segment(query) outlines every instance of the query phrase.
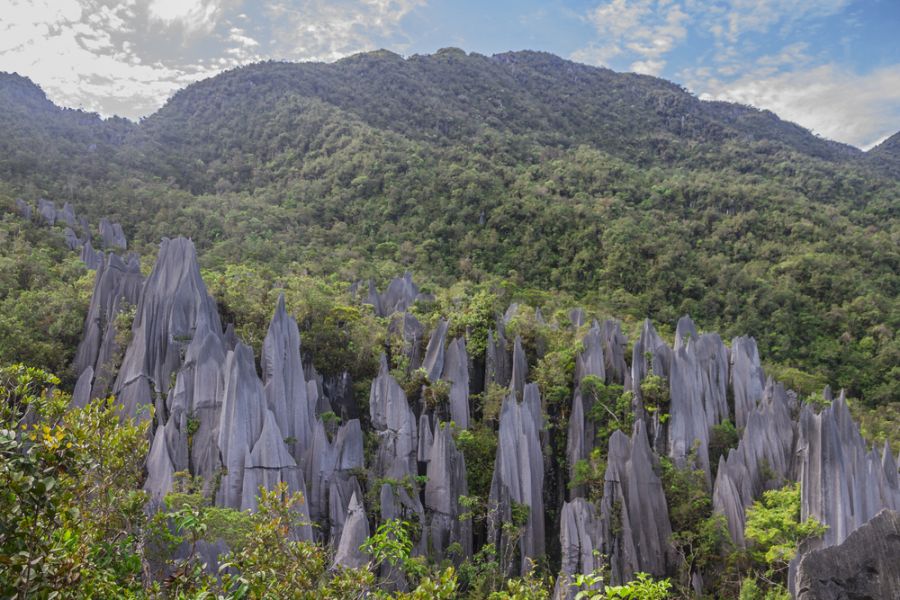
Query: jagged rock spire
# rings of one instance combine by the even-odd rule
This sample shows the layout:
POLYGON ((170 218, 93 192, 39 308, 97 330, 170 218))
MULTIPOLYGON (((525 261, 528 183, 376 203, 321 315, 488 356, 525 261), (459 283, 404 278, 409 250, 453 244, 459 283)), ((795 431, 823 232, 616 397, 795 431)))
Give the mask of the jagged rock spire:
POLYGON ((735 425, 739 428, 743 428, 750 413, 763 395, 765 380, 761 366, 756 342, 753 338, 741 336, 733 339, 731 349, 731 373, 730 377, 733 393, 735 412, 735 425))
POLYGON ((554 600, 573 600, 579 588, 573 586, 572 576, 578 574, 589 574, 602 567, 602 560, 600 556, 602 527, 598 512, 595 506, 583 498, 576 498, 570 502, 564 503, 561 513, 560 528, 561 563, 559 576, 556 583, 553 596, 554 600))
POLYGON ((422 366, 425 370, 429 381, 438 381, 444 368, 446 335, 448 330, 449 323, 444 319, 440 319, 431 335, 427 346, 425 355, 422 366))
POLYGON ((460 337, 450 342, 446 351, 442 378, 450 382, 449 403, 450 417, 457 427, 464 429, 469 429, 469 373, 468 364, 469 360, 464 338, 460 337))
POLYGON ((463 510, 459 503, 460 496, 468 495, 465 461, 462 453, 457 450, 452 438, 449 425, 445 423, 436 426, 430 451, 427 472, 427 480, 424 491, 425 507, 430 510, 429 528, 431 547, 435 557, 440 561, 450 544, 459 543, 462 549, 462 554, 459 558, 472 556, 472 533, 470 520, 460 522, 459 517, 463 510))

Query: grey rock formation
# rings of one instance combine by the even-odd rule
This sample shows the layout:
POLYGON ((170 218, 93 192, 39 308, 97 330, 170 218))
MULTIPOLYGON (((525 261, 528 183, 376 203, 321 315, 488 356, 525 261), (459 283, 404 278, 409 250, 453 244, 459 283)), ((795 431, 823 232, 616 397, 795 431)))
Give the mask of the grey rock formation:
POLYGON ((380 371, 378 376, 372 383, 370 394, 370 414, 372 426, 379 433, 380 443, 375 470, 383 477, 392 469, 395 461, 399 461, 402 466, 400 470, 404 473, 414 476, 416 472, 416 460, 418 436, 416 420, 408 404, 405 393, 394 378, 390 375, 386 359, 382 356, 380 371))
POLYGON ((667 434, 668 438, 667 453, 680 468, 693 466, 688 464, 689 456, 696 447, 696 465, 705 471, 709 484, 710 474, 708 448, 710 424, 702 401, 703 381, 700 364, 692 349, 692 343, 673 352, 669 375, 670 413, 667 434))
POLYGON ((77 381, 72 394, 71 403, 71 407, 81 408, 85 407, 91 400, 91 390, 94 374, 93 368, 89 366, 82 371, 77 381))
POLYGON ((605 363, 605 374, 607 382, 623 385, 627 389, 631 389, 632 385, 630 372, 626 363, 625 356, 628 341, 621 329, 619 322, 611 320, 605 320, 602 326, 601 337, 605 363))
POLYGON ((81 340, 73 364, 73 369, 80 373, 91 366, 95 375, 95 381, 91 394, 92 398, 101 397, 107 394, 115 376, 115 361, 120 357, 123 349, 119 347, 122 331, 117 327, 118 315, 128 307, 137 305, 141 296, 143 281, 137 256, 132 256, 127 263, 116 255, 111 254, 107 257, 100 256, 100 260, 95 277, 93 292, 85 321, 81 340))
POLYGON ((29 204, 21 198, 16 198, 16 206, 22 217, 27 220, 31 220, 32 216, 32 208, 30 204, 29 204))
POLYGON ((506 346, 506 341, 502 324, 501 322, 496 331, 492 330, 489 331, 486 345, 485 358, 485 390, 490 384, 498 385, 505 388, 509 385, 511 374, 511 358, 506 346))
POLYGON ((523 533, 519 540, 519 553, 522 563, 513 571, 524 572, 528 567, 527 559, 537 560, 545 551, 543 487, 544 483, 543 457, 540 442, 540 431, 543 427, 539 398, 535 407, 534 393, 525 393, 526 400, 521 403, 517 402, 513 391, 503 402, 500 417, 497 454, 488 505, 497 518, 489 524, 489 535, 500 548, 499 554, 503 556, 509 543, 501 530, 501 523, 511 521, 513 503, 527 505, 529 510, 523 533))
POLYGON ((360 546, 364 543, 369 536, 369 530, 368 523, 364 509, 359 499, 358 494, 354 493, 351 497, 347 509, 348 514, 338 543, 333 565, 334 567, 357 568, 365 566, 368 562, 368 556, 360 550, 360 546))
POLYGON ((285 437, 293 439, 292 455, 298 460, 303 456, 312 443, 313 425, 316 415, 316 406, 314 400, 309 397, 301 359, 299 330, 296 321, 286 313, 283 292, 279 297, 275 311, 262 347, 261 363, 268 407, 274 413, 275 418, 285 437))
POLYGON ((73 228, 78 225, 73 208, 69 202, 65 202, 63 208, 56 211, 56 221, 59 223, 65 223, 69 228, 73 228))
POLYGON ((422 349, 424 337, 424 327, 411 313, 405 312, 404 313, 395 315, 389 327, 389 334, 400 337, 403 342, 402 352, 408 358, 408 373, 417 369, 422 365, 422 349))
POLYGON ((421 463, 427 463, 430 459, 430 455, 433 442, 433 436, 431 424, 431 419, 427 412, 423 411, 420 416, 419 421, 417 456, 417 461, 421 463))
POLYGON ((37 208, 38 212, 44 220, 47 225, 51 226, 55 224, 57 216, 57 213, 54 202, 47 200, 43 198, 39 198, 37 208))
POLYGON ((590 573, 602 567, 602 558, 594 553, 599 554, 602 542, 601 535, 601 523, 597 509, 594 505, 583 498, 578 498, 564 504, 561 512, 560 527, 560 535, 561 557, 560 574, 557 580, 553 596, 555 600, 572 600, 580 588, 574 586, 573 575, 590 573))
POLYGON ((97 270, 103 262, 104 256, 102 252, 94 250, 89 237, 88 237, 81 248, 81 260, 89 270, 97 270))
POLYGON ((168 446, 166 442, 164 427, 159 427, 156 431, 146 463, 147 477, 143 489, 149 494, 151 507, 160 506, 165 495, 171 491, 174 480, 174 467, 168 453, 168 446))
POLYGON ((440 319, 431 335, 427 346, 425 355, 422 366, 425 370, 429 381, 437 381, 440 377, 444 367, 446 336, 449 324, 446 320, 440 319))
POLYGON ((816 415, 809 405, 804 405, 800 415, 796 459, 798 476, 801 486, 801 519, 812 517, 829 527, 820 541, 810 545, 811 549, 841 544, 851 532, 860 527, 884 508, 896 510, 900 507, 900 490, 897 486, 896 471, 885 473, 885 465, 891 467, 891 461, 868 448, 851 416, 842 392, 832 405, 816 415))
POLYGON ((69 227, 64 228, 64 238, 66 246, 69 250, 75 251, 80 247, 81 243, 74 231, 69 227))
POLYGON ((582 342, 584 349, 576 358, 575 375, 576 385, 580 384, 581 380, 587 375, 595 376, 605 381, 606 377, 606 363, 603 346, 604 342, 599 324, 595 320, 582 342))
POLYGON ((252 349, 239 343, 233 352, 228 352, 224 373, 224 388, 217 442, 226 474, 222 477, 219 491, 216 497, 217 504, 238 509, 242 506, 244 486, 243 481, 245 468, 251 464, 251 450, 261 434, 266 417, 266 402, 262 384, 257 377, 252 349))
MULTIPOLYGON (((583 339, 584 350, 576 356, 575 379, 575 389, 571 412, 569 417, 566 453, 570 480, 574 478, 576 466, 579 461, 588 458, 594 445, 595 437, 595 424, 588 417, 592 407, 591 398, 584 399, 580 387, 585 376, 594 376, 605 380, 605 365, 601 327, 595 322, 583 339)), ((573 498, 585 495, 584 486, 576 486, 571 489, 570 496, 573 498)))
POLYGON ((107 218, 101 218, 99 226, 99 231, 101 239, 101 244, 104 249, 121 249, 123 250, 127 248, 127 242, 125 238, 124 233, 121 227, 118 223, 111 223, 107 218))
POLYGON ((701 396, 707 423, 710 427, 714 426, 729 418, 729 408, 727 400, 727 391, 729 364, 727 349, 717 333, 707 333, 694 336, 688 344, 690 350, 696 356, 701 378, 701 396))
POLYGON ((731 373, 730 378, 733 391, 735 418, 735 425, 739 428, 744 427, 750 413, 763 394, 765 381, 764 375, 761 367, 756 343, 753 338, 745 337, 738 337, 733 339, 731 349, 731 373))
POLYGON ((713 494, 713 505, 714 511, 725 516, 732 540, 740 547, 744 547, 744 530, 746 509, 769 487, 781 487, 792 474, 794 430, 786 392, 782 385, 770 379, 767 383, 763 399, 750 415, 737 448, 730 450, 727 457, 720 457, 713 494))
POLYGON ((634 345, 632 355, 632 376, 633 388, 636 402, 641 399, 640 385, 651 371, 658 376, 668 378, 672 359, 672 350, 658 335, 649 319, 644 322, 640 337, 634 345))
POLYGON ((868 522, 848 535, 844 542, 837 546, 809 552, 800 560, 797 574, 792 586, 792 592, 797 600, 900 599, 900 512, 884 509, 868 522))
POLYGON ((578 307, 570 310, 569 314, 570 320, 572 324, 576 329, 584 325, 585 321, 585 314, 582 308, 578 307))
POLYGON ((516 336, 513 350, 511 367, 510 388, 515 394, 517 398, 521 399, 524 391, 528 370, 528 366, 526 357, 520 336, 516 336))
POLYGON ((684 315, 677 321, 673 350, 677 351, 679 349, 687 345, 688 341, 697 339, 698 333, 695 325, 692 320, 688 315, 684 315))
POLYGON ((468 365, 469 361, 464 338, 460 337, 450 342, 446 351, 442 378, 451 383, 449 398, 450 417, 457 427, 463 429, 469 429, 469 374, 468 365))
POLYGON ((438 561, 444 557, 447 549, 451 544, 458 543, 462 549, 461 556, 454 557, 458 560, 472 555, 472 541, 471 520, 460 521, 458 516, 464 512, 458 497, 468 495, 465 461, 462 453, 457 450, 450 433, 450 426, 444 422, 435 428, 433 443, 430 450, 424 494, 425 507, 430 510, 429 523, 429 536, 433 555, 438 561))
POLYGON ((412 280, 412 275, 408 272, 401 277, 392 279, 384 293, 379 294, 371 280, 368 284, 368 291, 365 302, 372 305, 377 316, 386 317, 398 312, 404 312, 417 301, 421 300, 426 301, 431 298, 426 295, 420 294, 419 289, 412 280))
POLYGON ((607 469, 604 480, 604 493, 601 505, 601 552, 609 557, 612 584, 630 581, 636 572, 646 572, 656 576, 664 576, 676 563, 675 553, 668 540, 672 533, 662 484, 654 469, 654 458, 643 429, 643 421, 637 420, 631 439, 619 430, 610 437, 607 469))
POLYGON ((180 367, 182 353, 193 336, 195 327, 202 315, 212 331, 221 332, 221 327, 215 303, 208 293, 201 277, 193 244, 184 237, 171 240, 163 239, 157 261, 145 285, 139 302, 132 332, 132 341, 125 354, 114 389, 124 407, 126 415, 135 415, 142 406, 153 403, 157 406, 156 416, 161 424, 169 418, 161 401, 168 393, 173 373, 180 367))

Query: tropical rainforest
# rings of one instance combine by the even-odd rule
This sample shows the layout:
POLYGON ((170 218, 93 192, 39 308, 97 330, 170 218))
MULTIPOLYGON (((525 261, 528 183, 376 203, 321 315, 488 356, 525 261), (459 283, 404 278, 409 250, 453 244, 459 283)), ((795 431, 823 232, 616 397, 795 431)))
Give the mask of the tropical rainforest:
MULTIPOLYGON (((814 429, 833 418, 862 458, 840 472, 860 472, 874 443, 887 486, 897 487, 896 453, 900 438, 900 133, 867 152, 830 141, 755 107, 700 100, 673 82, 573 63, 542 52, 514 52, 487 57, 449 48, 423 57, 372 51, 331 63, 260 62, 190 85, 139 123, 56 107, 30 79, 0 72, 0 596, 22 598, 548 598, 787 598, 800 554, 847 537, 806 486, 814 429), (623 482, 629 476, 656 490, 665 516, 656 559, 628 547, 630 532, 647 544, 623 482), (218 350, 214 432, 199 400, 200 333, 209 327, 218 350), (335 449, 358 434, 361 461, 314 490, 316 448, 335 449), (288 374, 316 393, 297 392, 309 405, 310 422, 282 422, 270 388, 288 374), (108 361, 91 360, 85 402, 82 349, 92 322, 100 324, 108 361), (539 481, 513 454, 535 456, 545 488, 530 500, 517 495, 507 477, 539 481), (683 432, 688 388, 707 404, 701 433, 683 432), (139 285, 96 308, 114 265, 139 285), (751 459, 752 438, 763 429, 783 442, 783 453, 751 459), (228 449, 246 433, 240 412, 262 410, 245 457, 228 449), (72 206, 80 221, 44 218, 39 200, 72 206), (129 251, 96 233, 100 220, 120 224, 129 251), (724 492, 740 460, 750 491, 724 492), (224 501, 238 472, 254 493, 224 501), (446 479, 451 508, 444 510, 429 484, 446 479), (682 361, 715 382, 684 383, 682 361), (214 468, 199 467, 200 439, 214 450, 214 468), (176 349, 153 363, 153 335, 176 349), (407 469, 401 449, 411 422, 414 457, 407 469), (303 368, 271 361, 276 345, 303 368), (182 414, 173 407, 183 390, 195 397, 182 414), (149 321, 156 306, 170 307, 158 328, 149 321), (146 402, 127 386, 146 377, 146 402), (173 328, 183 312, 191 325, 185 333, 173 328), (86 254, 89 244, 121 255, 86 254)), ((881 504, 900 510, 900 492, 888 490, 881 504)))

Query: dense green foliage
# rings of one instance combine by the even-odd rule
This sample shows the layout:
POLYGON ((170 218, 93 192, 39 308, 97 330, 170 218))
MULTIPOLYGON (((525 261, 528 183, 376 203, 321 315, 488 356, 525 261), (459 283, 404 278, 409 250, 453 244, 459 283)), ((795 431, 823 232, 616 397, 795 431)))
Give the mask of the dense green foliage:
POLYGON ((28 80, 5 74, 0 81, 0 177, 24 197, 70 200, 94 218, 108 214, 121 221, 134 247, 147 255, 161 235, 187 235, 198 243, 205 266, 223 273, 242 263, 247 270, 334 276, 339 283, 369 276, 381 281, 408 267, 422 278, 445 286, 459 279, 571 293, 587 306, 624 317, 672 322, 687 311, 706 329, 755 336, 767 361, 800 369, 874 405, 896 398, 900 368, 900 327, 896 155, 887 144, 872 156, 819 138, 768 113, 732 104, 701 102, 676 85, 653 78, 578 65, 546 54, 525 52, 487 57, 446 50, 405 60, 386 51, 360 55, 331 64, 266 63, 238 69, 188 87, 139 125, 54 108, 28 80))

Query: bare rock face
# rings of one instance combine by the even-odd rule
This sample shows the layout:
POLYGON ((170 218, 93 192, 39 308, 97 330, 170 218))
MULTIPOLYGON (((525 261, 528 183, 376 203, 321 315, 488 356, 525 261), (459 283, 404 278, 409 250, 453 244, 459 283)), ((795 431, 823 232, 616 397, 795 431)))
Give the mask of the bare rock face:
POLYGON ((426 295, 420 294, 419 289, 412 280, 412 275, 408 272, 401 277, 392 279, 384 293, 379 294, 371 280, 368 284, 368 292, 365 302, 372 305, 377 316, 386 317, 398 312, 404 312, 418 300, 429 300, 426 295))
POLYGON ((90 402, 91 398, 90 394, 94 373, 92 367, 88 366, 82 372, 77 381, 72 394, 71 403, 71 407, 84 408, 90 402))
POLYGON ((298 460, 303 456, 312 443, 313 425, 316 415, 316 404, 310 400, 301 359, 300 337, 297 322, 286 312, 283 292, 279 297, 275 311, 262 347, 261 364, 268 408, 274 413, 276 421, 287 439, 293 438, 292 455, 298 460))
POLYGON ((672 350, 659 336, 648 318, 644 323, 640 337, 634 345, 632 355, 632 375, 633 389, 636 400, 640 400, 640 383, 651 373, 668 379, 672 358, 672 350))
POLYGON ((425 333, 424 327, 415 316, 405 311, 404 313, 395 315, 389 327, 389 333, 393 335, 398 335, 403 341, 403 346, 402 350, 408 361, 408 373, 417 369, 422 365, 423 356, 422 353, 422 347, 425 333))
POLYGON ((621 329, 619 322, 607 319, 602 325, 601 336, 604 354, 606 382, 622 385, 627 389, 632 388, 631 374, 626 364, 625 355, 628 341, 621 329))
POLYGON ((574 587, 572 577, 576 574, 589 574, 602 566, 602 559, 594 553, 599 553, 601 548, 601 524, 598 512, 595 506, 583 498, 575 498, 574 500, 563 505, 560 522, 560 535, 561 557, 560 574, 555 587, 553 596, 555 600, 572 600, 580 588, 574 587))
POLYGON ((32 209, 31 205, 21 198, 16 198, 16 206, 22 217, 27 220, 31 220, 32 216, 32 209))
POLYGON ((127 242, 123 231, 120 224, 116 223, 111 223, 107 218, 101 218, 99 226, 99 231, 101 239, 101 243, 104 249, 119 249, 123 250, 127 248, 127 242))
POLYGON ((499 323, 497 329, 489 331, 486 347, 485 356, 485 389, 492 384, 498 385, 501 387, 506 387, 510 384, 511 370, 511 358, 506 346, 506 341, 503 324, 499 323))
POLYGON ((319 420, 315 423, 313 441, 303 462, 306 470, 307 494, 310 516, 314 523, 319 525, 317 536, 323 542, 326 538, 336 545, 347 517, 347 505, 353 493, 360 490, 353 472, 363 469, 363 434, 358 420, 350 420, 339 427, 333 441, 329 441, 323 422, 319 420))
POLYGON ((893 461, 868 448, 851 416, 842 392, 832 405, 816 415, 809 404, 804 406, 800 414, 796 460, 801 490, 801 519, 811 517, 828 526, 828 530, 812 547, 827 547, 842 543, 850 533, 859 528, 883 509, 897 510, 900 506, 900 490, 897 486, 896 468, 887 474, 885 466, 891 471, 893 461))
POLYGON ((73 365, 75 372, 82 372, 90 366, 93 370, 96 379, 90 396, 94 398, 106 395, 115 375, 113 360, 120 356, 119 337, 120 332, 117 327, 117 316, 129 305, 134 306, 138 304, 143 285, 143 279, 137 257, 132 255, 126 263, 118 255, 110 254, 107 258, 100 254, 100 262, 97 267, 93 291, 80 342, 73 365))
POLYGON ((524 393, 526 400, 521 403, 517 402, 513 390, 504 401, 500 416, 498 447, 488 506, 496 513, 498 522, 489 523, 489 535, 501 548, 500 556, 509 542, 502 533, 500 525, 504 522, 511 522, 514 504, 528 506, 528 514, 519 544, 521 563, 515 571, 524 572, 528 565, 527 559, 536 560, 545 553, 545 540, 543 490, 544 482, 543 457, 540 442, 540 432, 543 427, 539 396, 535 407, 536 385, 528 384, 535 387, 534 393, 524 393))
POLYGON ((733 339, 731 349, 731 382, 733 393, 735 412, 735 426, 741 428, 745 426, 748 416, 763 395, 765 381, 755 340, 748 337, 738 337, 733 339))
POLYGON ((132 341, 125 354, 114 389, 125 409, 125 415, 135 415, 142 406, 153 403, 157 406, 156 417, 162 425, 167 419, 166 408, 161 401, 168 393, 173 374, 180 366, 182 353, 194 335, 194 330, 202 314, 212 331, 222 332, 215 303, 208 293, 201 277, 193 244, 184 237, 171 240, 165 238, 160 245, 159 256, 152 272, 144 285, 132 331, 132 341))
POLYGON ((523 395, 527 376, 528 368, 526 356, 522 344, 521 337, 517 335, 514 344, 512 359, 512 364, 510 382, 510 390, 514 392, 517 398, 521 399, 523 395))
POLYGON ((725 516, 732 540, 740 547, 744 546, 745 511, 768 487, 780 487, 790 478, 792 471, 794 429, 789 408, 787 395, 782 385, 769 379, 763 399, 751 413, 737 448, 730 450, 727 457, 720 457, 713 493, 713 505, 714 511, 725 516))
POLYGON ((81 246, 81 242, 75 233, 70 227, 66 227, 64 231, 64 236, 65 244, 68 249, 73 251, 77 250, 81 246))
POLYGON ((69 202, 65 202, 63 208, 57 211, 56 216, 56 221, 59 223, 65 223, 69 228, 73 228, 78 225, 73 207, 69 202))
POLYGON ((690 345, 684 346, 673 352, 669 379, 670 401, 670 416, 668 430, 668 454, 680 468, 689 468, 688 461, 692 451, 696 449, 697 466, 706 472, 708 481, 710 477, 708 448, 709 436, 709 421, 702 401, 703 383, 700 365, 690 345))
MULTIPOLYGON (((581 390, 582 379, 587 376, 594 376, 604 380, 606 366, 602 344, 602 334, 599 325, 595 322, 583 339, 584 351, 576 355, 575 386, 572 408, 569 418, 566 452, 570 481, 574 476, 576 465, 579 461, 588 458, 594 445, 596 425, 588 417, 592 407, 591 399, 584 400, 581 390)), ((585 495, 584 485, 571 488, 570 496, 573 498, 585 495)))
POLYGON ((459 559, 472 555, 472 541, 471 520, 460 521, 458 516, 464 512, 459 503, 459 497, 468 495, 464 455, 457 450, 452 438, 448 424, 439 424, 435 429, 433 441, 430 451, 427 472, 427 480, 424 492, 425 506, 429 511, 429 536, 433 555, 439 560, 443 558, 450 544, 459 543, 462 549, 462 555, 455 558, 459 559))
POLYGON ((445 351, 446 336, 449 324, 445 319, 441 319, 432 333, 428 343, 422 367, 426 371, 429 381, 437 381, 440 377, 444 369, 445 351))
POLYGON ((52 226, 55 224, 57 217, 57 212, 54 202, 47 200, 43 198, 39 198, 38 201, 37 210, 48 226, 52 226))
POLYGON ((601 505, 601 552, 609 556, 612 584, 630 581, 636 572, 645 572, 662 577, 676 562, 675 553, 668 540, 672 533, 662 484, 654 469, 654 458, 643 429, 643 421, 637 420, 631 439, 619 430, 610 437, 608 461, 604 484, 604 493, 601 505))
POLYGON ((224 389, 218 435, 218 446, 226 472, 221 481, 219 492, 216 497, 217 503, 223 506, 237 508, 242 507, 244 468, 252 463, 250 453, 261 434, 266 417, 266 402, 262 384, 257 377, 252 350, 244 344, 239 343, 233 352, 228 352, 224 373, 224 389))
POLYGON ((150 495, 150 506, 160 506, 165 495, 171 491, 174 480, 174 467, 168 453, 168 448, 165 438, 165 432, 163 427, 158 427, 146 463, 147 477, 143 489, 150 495))
POLYGON ((854 531, 839 545, 809 552, 800 561, 792 592, 797 600, 887 599, 900 597, 900 513, 885 508, 869 521, 854 531))
POLYGON ((357 568, 365 566, 368 562, 368 556, 360 550, 360 546, 364 543, 369 536, 369 529, 366 515, 357 493, 353 493, 347 507, 347 517, 338 543, 333 565, 334 567, 357 568))
POLYGON ((401 479, 403 475, 415 476, 417 472, 416 460, 418 439, 416 419, 410 408, 405 394, 395 379, 390 375, 386 359, 382 356, 380 372, 377 378, 373 380, 370 395, 370 415, 373 428, 378 432, 380 440, 375 469, 380 476, 386 476, 389 471, 400 471, 401 479))
POLYGON ((469 429, 469 375, 468 364, 469 360, 464 338, 460 337, 450 342, 446 351, 442 378, 451 383, 449 398, 450 418, 460 429, 469 429))
POLYGON ((103 262, 103 253, 94 249, 89 238, 87 238, 81 248, 81 254, 80 256, 82 261, 89 270, 97 270, 103 262))

